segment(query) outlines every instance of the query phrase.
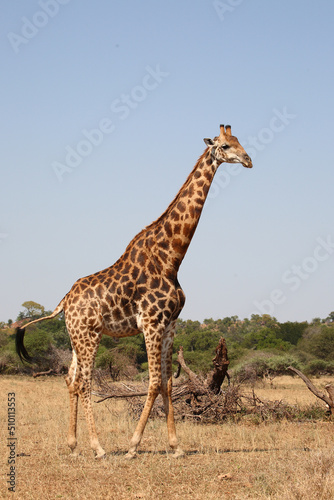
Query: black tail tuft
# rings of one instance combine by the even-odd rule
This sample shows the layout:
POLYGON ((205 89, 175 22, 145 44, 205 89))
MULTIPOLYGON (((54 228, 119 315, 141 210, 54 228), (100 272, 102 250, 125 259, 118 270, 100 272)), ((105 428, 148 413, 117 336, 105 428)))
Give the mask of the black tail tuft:
POLYGON ((31 362, 33 360, 32 359, 29 355, 24 345, 23 340, 24 340, 25 328, 20 328, 19 326, 16 330, 15 341, 16 351, 20 358, 22 362, 25 361, 31 362))

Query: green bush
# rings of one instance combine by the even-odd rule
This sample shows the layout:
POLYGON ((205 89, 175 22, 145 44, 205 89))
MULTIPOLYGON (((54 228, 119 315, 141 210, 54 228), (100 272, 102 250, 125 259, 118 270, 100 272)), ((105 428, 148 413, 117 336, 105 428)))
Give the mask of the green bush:
POLYGON ((4 349, 6 350, 1 350, 0 355, 0 373, 7 374, 13 374, 18 372, 19 370, 18 362, 17 357, 13 350, 12 350, 4 349))
POLYGON ((294 356, 290 355, 278 355, 269 358, 267 362, 268 370, 270 374, 277 375, 285 375, 283 374, 291 375, 292 372, 288 369, 289 365, 302 371, 302 367, 300 363, 294 356))
POLYGON ((97 353, 96 360, 95 364, 96 368, 100 368, 104 369, 108 367, 110 363, 113 363, 114 359, 111 351, 106 349, 104 346, 100 346, 97 353))
POLYGON ((308 375, 334 374, 334 364, 333 362, 329 362, 321 359, 314 359, 307 364, 305 368, 305 373, 308 375))
POLYGON ((183 347, 185 352, 190 352, 201 351, 199 352, 209 351, 213 353, 218 344, 219 340, 221 336, 220 332, 214 332, 207 330, 198 331, 185 334, 186 333, 175 336, 173 351, 178 352, 180 346, 183 347))
POLYGON ((147 360, 147 356, 144 337, 143 334, 141 334, 131 337, 122 338, 117 345, 118 351, 123 353, 130 358, 134 358, 134 362, 139 365, 147 360))
POLYGON ((116 347, 118 345, 118 341, 116 340, 115 342, 114 338, 110 337, 106 335, 103 335, 100 344, 100 346, 103 346, 109 349, 116 347))
POLYGON ((110 376, 115 380, 122 378, 133 378, 138 372, 136 360, 136 356, 128 356, 126 352, 122 349, 122 345, 112 349, 107 349, 103 346, 100 346, 97 353, 96 362, 96 367, 101 369, 108 370, 110 376))
POLYGON ((0 331, 0 348, 1 348, 7 345, 9 338, 8 333, 7 335, 4 331, 0 331))
POLYGON ((265 327, 257 331, 253 331, 246 334, 242 343, 242 346, 249 349, 261 350, 266 349, 276 349, 282 351, 287 351, 293 346, 288 342, 283 340, 277 337, 276 331, 270 328, 265 327))
POLYGON ((52 339, 53 343, 57 348, 65 350, 72 349, 70 338, 65 328, 64 329, 56 331, 56 332, 52 334, 52 339))
POLYGON ((286 374, 291 374, 291 371, 287 369, 290 365, 295 367, 298 369, 303 369, 297 358, 291 355, 273 355, 269 353, 259 353, 256 355, 245 359, 240 363, 234 367, 234 375, 240 379, 251 380, 258 378, 262 378, 266 376, 272 375, 276 376, 286 374))
POLYGON ((298 344, 298 348, 305 351, 310 352, 317 358, 329 361, 334 359, 334 326, 320 325, 322 326, 316 325, 308 328, 305 332, 303 337, 298 344))
POLYGON ((143 372, 148 371, 148 362, 145 362, 141 364, 140 367, 140 368, 143 372))
POLYGON ((228 357, 230 361, 230 367, 232 367, 235 363, 243 357, 247 351, 239 344, 235 342, 230 342, 227 344, 228 350, 228 357))
POLYGON ((257 357, 252 359, 247 361, 247 360, 235 366, 233 371, 233 375, 239 379, 246 380, 253 380, 257 378, 263 378, 268 372, 268 367, 266 359, 263 357, 257 357))
POLYGON ((42 330, 37 329, 34 331, 29 332, 24 336, 24 341, 26 349, 30 356, 35 357, 42 357, 46 355, 51 348, 52 338, 49 333, 42 330))
MULTIPOLYGON (((191 352, 184 351, 184 355, 185 361, 187 365, 190 369, 196 373, 200 373, 205 374, 213 369, 212 361, 213 355, 211 351, 199 352, 201 351, 191 352)), ((173 354, 173 362, 176 364, 177 354, 173 354)))

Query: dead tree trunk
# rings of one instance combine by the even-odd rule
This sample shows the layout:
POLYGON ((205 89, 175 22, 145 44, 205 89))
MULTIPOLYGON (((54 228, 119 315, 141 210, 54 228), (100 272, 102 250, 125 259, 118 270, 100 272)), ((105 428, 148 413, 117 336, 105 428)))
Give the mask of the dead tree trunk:
POLYGON ((334 415, 334 387, 331 385, 326 385, 325 388, 329 394, 329 398, 326 394, 320 392, 304 374, 295 368, 290 366, 287 368, 292 371, 298 375, 305 383, 309 390, 317 397, 325 402, 328 406, 330 410, 332 415, 334 415))
MULTIPOLYGON (((184 359, 183 351, 183 347, 181 346, 178 353, 177 361, 179 366, 177 372, 174 376, 176 379, 180 374, 181 368, 188 375, 189 380, 184 383, 174 386, 172 393, 172 400, 176 401, 183 397, 190 397, 195 400, 202 395, 214 396, 219 394, 223 382, 226 376, 229 378, 227 370, 229 364, 225 340, 221 338, 216 349, 216 354, 213 360, 214 369, 209 374, 208 378, 204 381, 193 372, 187 365, 184 359)), ((99 391, 93 391, 93 394, 102 398, 96 402, 101 402, 107 399, 114 398, 133 398, 146 395, 148 391, 146 387, 141 390, 131 387, 123 385, 126 390, 122 390, 117 386, 110 386, 106 379, 101 375, 96 374, 96 379, 99 387, 99 391)))
POLYGON ((201 392, 205 390, 217 395, 220 391, 222 384, 226 376, 230 381, 230 378, 227 371, 229 363, 225 339, 221 337, 217 347, 215 356, 212 360, 214 368, 208 375, 205 382, 201 382, 198 376, 186 365, 183 354, 183 348, 181 345, 179 350, 177 360, 179 367, 175 375, 175 379, 179 376, 181 367, 189 377, 189 381, 196 387, 201 388, 201 392))
POLYGON ((221 337, 218 345, 216 349, 216 355, 212 360, 214 368, 208 375, 206 382, 207 387, 215 394, 219 394, 221 386, 226 376, 230 382, 230 378, 227 371, 229 364, 226 343, 225 339, 221 337))

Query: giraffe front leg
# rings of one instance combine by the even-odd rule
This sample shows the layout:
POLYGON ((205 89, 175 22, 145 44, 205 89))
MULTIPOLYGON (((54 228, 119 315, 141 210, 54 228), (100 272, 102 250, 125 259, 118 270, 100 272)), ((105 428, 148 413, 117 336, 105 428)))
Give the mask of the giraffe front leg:
POLYGON ((145 340, 149 367, 149 382, 148 395, 141 415, 135 431, 130 442, 130 447, 126 457, 128 459, 135 458, 137 448, 142 438, 143 433, 154 402, 161 390, 161 334, 159 333, 159 329, 149 325, 144 331, 145 340))
POLYGON ((162 393, 165 411, 166 415, 168 435, 169 444, 171 448, 174 452, 172 456, 176 459, 185 455, 181 447, 179 446, 178 441, 176 434, 176 429, 175 425, 174 412, 171 395, 172 391, 172 379, 170 378, 167 385, 166 389, 163 388, 163 392, 162 393))
POLYGON ((150 384, 148 394, 146 402, 135 431, 131 440, 129 450, 125 457, 125 458, 129 459, 136 458, 136 454, 137 448, 142 438, 143 433, 151 410, 155 400, 160 391, 155 384, 150 384))

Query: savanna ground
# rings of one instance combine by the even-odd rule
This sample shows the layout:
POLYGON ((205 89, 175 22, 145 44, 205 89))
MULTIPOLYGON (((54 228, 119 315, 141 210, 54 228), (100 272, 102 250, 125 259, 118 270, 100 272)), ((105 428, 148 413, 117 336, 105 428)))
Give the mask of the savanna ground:
MULTIPOLYGON (((125 401, 108 400, 93 406, 100 440, 107 453, 107 459, 96 461, 90 448, 83 413, 79 404, 78 438, 81 455, 76 458, 71 457, 66 442, 68 423, 68 392, 63 378, 29 378, 3 375, 0 379, 1 471, 0 498, 37 499, 221 499, 334 499, 334 449, 333 422, 278 422, 255 423, 252 418, 244 417, 240 423, 223 423, 219 425, 205 425, 183 422, 177 424, 178 435, 186 454, 184 458, 174 460, 168 450, 165 422, 158 420, 149 420, 137 459, 128 462, 124 457, 136 422, 129 416, 125 401), (7 440, 7 394, 14 392, 16 399, 17 472, 15 493, 7 492, 6 475, 9 471, 7 440)), ((273 386, 260 384, 255 390, 257 395, 268 400, 280 400, 301 406, 317 402, 300 379, 285 376, 275 379, 273 386)), ((326 377, 314 382, 321 389, 334 378, 326 377)))

